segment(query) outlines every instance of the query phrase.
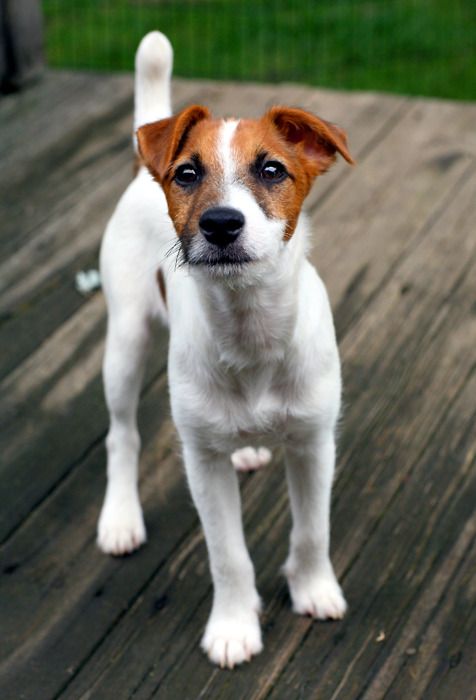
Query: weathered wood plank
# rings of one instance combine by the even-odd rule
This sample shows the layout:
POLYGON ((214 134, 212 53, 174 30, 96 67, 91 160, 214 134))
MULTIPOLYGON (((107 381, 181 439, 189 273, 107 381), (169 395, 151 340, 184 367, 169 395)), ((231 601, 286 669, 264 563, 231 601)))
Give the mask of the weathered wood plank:
MULTIPOLYGON (((12 166, 9 178, 1 185, 4 193, 1 211, 4 219, 2 227, 2 254, 16 250, 33 236, 37 247, 47 235, 43 230, 38 234, 37 229, 68 209, 88 192, 88 186, 92 188, 97 181, 108 176, 108 157, 130 145, 128 158, 124 157, 123 166, 129 177, 132 172, 133 153, 131 143, 132 115, 132 83, 129 77, 121 79, 93 76, 92 83, 96 88, 92 96, 88 80, 83 78, 83 83, 74 85, 75 89, 69 100, 65 99, 69 111, 86 102, 86 109, 73 119, 68 119, 62 114, 63 102, 52 106, 49 122, 55 126, 52 134, 38 134, 34 147, 23 153, 20 144, 13 144, 12 166), (97 94, 102 89, 105 94, 99 99, 97 94)), ((179 107, 195 96, 197 91, 190 83, 184 84, 175 85, 174 96, 179 107)), ((9 276, 5 282, 2 275, 2 284, 7 287, 12 283, 9 276)), ((111 192, 111 202, 113 206, 114 200, 111 192)))
POLYGON ((111 211, 111 192, 120 195, 130 179, 129 168, 124 168, 125 161, 131 158, 127 147, 112 160, 110 173, 106 171, 107 179, 96 183, 96 187, 88 192, 86 197, 73 207, 47 224, 49 241, 34 241, 13 257, 11 266, 12 286, 4 295, 7 306, 3 310, 3 321, 0 326, 0 339, 5 350, 0 361, 0 377, 4 377, 18 366, 63 323, 85 304, 85 299, 75 290, 75 275, 80 269, 98 266, 98 253, 101 236, 111 211), (29 268, 24 277, 16 271, 30 260, 29 268), (9 342, 15 337, 15 345, 9 342), (19 299, 14 298, 19 293, 19 299))
MULTIPOLYGON (((474 318, 469 330, 468 322, 471 318, 469 289, 474 291, 474 262, 473 258, 473 278, 467 270, 466 291, 457 297, 467 300, 459 318, 455 317, 456 308, 445 308, 446 330, 425 327, 424 318, 431 319, 452 287, 448 279, 448 286, 425 300, 429 305, 414 306, 418 318, 409 319, 407 332, 401 336, 398 331, 402 312, 410 302, 399 297, 398 279, 378 298, 378 313, 370 308, 360 333, 360 347, 352 347, 352 355, 363 358, 372 381, 364 377, 361 385, 357 376, 347 376, 347 382, 353 389, 365 387, 365 392, 355 399, 343 437, 343 473, 337 484, 334 513, 334 542, 337 549, 335 559, 338 570, 343 571, 352 564, 367 541, 371 547, 375 537, 374 531, 379 522, 386 522, 388 508, 414 468, 416 458, 432 441, 439 422, 446 414, 444 402, 438 411, 431 403, 436 390, 450 402, 466 384, 467 372, 473 366, 472 350, 476 332, 474 318), (443 366, 435 365, 433 345, 424 342, 428 332, 446 358, 443 366), (388 337, 395 338, 397 345, 387 356, 388 337), (404 363, 406 371, 402 374, 398 356, 404 363), (432 409, 415 423, 430 404, 432 409), (347 467, 349 479, 343 479, 347 467), (453 337, 458 329, 458 343, 453 337)), ((294 654, 301 638, 309 632, 310 623, 303 620, 297 638, 289 634, 290 614, 282 605, 277 604, 272 613, 275 626, 263 656, 255 661, 255 673, 237 675, 233 685, 233 697, 264 697, 271 688, 270 663, 277 666, 276 675, 294 654)), ((218 673, 210 683, 206 670, 201 667, 191 671, 199 658, 188 645, 187 653, 168 659, 165 668, 172 668, 162 692, 187 696, 192 690, 191 681, 203 683, 212 697, 227 697, 227 679, 218 673)), ((438 267, 448 254, 443 248, 434 260, 435 248, 445 243, 444 227, 440 232, 441 239, 422 244, 419 256, 406 265, 411 276, 415 267, 430 261, 425 277, 427 282, 433 278, 433 264, 438 267)), ((474 184, 466 189, 466 208, 456 201, 452 211, 454 231, 466 220, 474 199, 474 184)), ((375 563, 364 559, 359 577, 360 595, 365 598, 363 586, 369 567, 378 566, 386 549, 377 539, 375 563)), ((316 645, 323 632, 318 625, 308 646, 309 668, 316 669, 316 645)), ((350 661, 339 657, 333 669, 334 688, 350 661)), ((360 647, 362 639, 350 644, 347 640, 343 651, 352 656, 360 647)), ((336 653, 331 638, 327 635, 323 654, 336 653)), ((470 500, 466 492, 466 510, 455 516, 458 522, 467 517, 470 500)), ((354 333, 344 340, 344 362, 354 333)), ((463 239, 468 244, 471 240, 471 228, 468 224, 463 239)), ((401 503, 395 514, 397 520, 405 510, 401 503)), ((396 553, 406 552, 404 537, 396 553)), ((275 591, 275 599, 283 600, 283 589, 275 591)), ((466 439, 471 444, 471 435, 466 434, 469 417, 464 423, 466 439)), ((417 511, 421 513, 421 499, 417 490, 417 511)), ((343 624, 346 631, 352 625, 349 617, 343 624)), ((447 463, 443 460, 439 467, 447 474, 447 463)), ((300 661, 296 673, 301 676, 303 666, 300 661)), ((329 629, 338 638, 341 630, 329 629)), ((451 424, 442 433, 450 432, 451 424)))
MULTIPOLYGON (((417 672, 418 692, 432 698, 440 688, 471 688, 467 655, 473 611, 463 625, 452 624, 455 612, 465 609, 473 554, 469 548, 474 487, 474 348, 476 337, 474 313, 475 243, 470 224, 475 214, 473 107, 434 102, 393 100, 380 106, 375 96, 315 96, 314 91, 286 89, 283 94, 337 122, 354 106, 349 123, 361 164, 355 171, 336 168, 311 195, 311 210, 318 234, 315 258, 334 299, 343 357, 348 408, 341 441, 341 467, 335 490, 334 527, 335 558, 351 603, 351 614, 341 625, 319 625, 292 615, 278 568, 285 555, 289 522, 282 472, 277 467, 244 479, 244 508, 248 535, 265 601, 265 652, 248 667, 231 675, 212 668, 197 649, 210 604, 210 586, 204 545, 175 454, 163 373, 166 334, 159 334, 141 416, 144 444, 142 489, 151 542, 139 554, 122 561, 113 561, 94 551, 94 529, 104 483, 102 441, 106 426, 99 375, 105 309, 100 295, 90 298, 62 328, 61 311, 44 337, 52 336, 2 383, 8 423, 0 448, 11 463, 3 475, 4 533, 13 533, 1 550, 0 596, 10 601, 2 628, 2 697, 67 697, 257 697, 334 696, 403 697, 417 672), (385 644, 374 641, 381 628, 386 630, 385 644), (408 642, 419 651, 407 657, 408 642), (448 671, 448 658, 460 672, 448 671)), ((99 181, 104 170, 88 161, 98 144, 104 144, 111 179, 126 150, 127 110, 117 121, 107 115, 90 148, 85 141, 78 154, 64 153, 71 177, 83 162, 82 178, 94 168, 99 181), (100 130, 109 122, 118 130, 110 140, 100 130)), ((249 86, 242 93, 207 84, 214 112, 236 111, 244 95, 251 111, 257 113, 280 92, 249 86)), ((58 230, 51 240, 52 269, 58 276, 57 305, 74 263, 58 230)), ((47 235, 50 222, 68 222, 65 205, 35 229, 34 220, 28 236, 47 235)), ((34 298, 45 282, 32 277, 17 301, 34 298)), ((77 255, 96 254, 94 233, 77 255)), ((64 305, 64 313, 75 306, 71 296, 64 305)))
MULTIPOLYGON (((116 107, 101 120, 97 119, 86 130, 83 140, 77 138, 77 132, 70 133, 68 137, 75 146, 51 157, 57 166, 48 170, 49 175, 36 179, 34 188, 27 189, 31 207, 26 214, 21 212, 4 227, 4 234, 14 236, 14 231, 21 221, 28 238, 16 252, 8 256, 0 267, 1 314, 0 341, 5 349, 0 359, 0 378, 13 369, 63 322, 83 304, 84 300, 74 289, 75 272, 86 267, 97 267, 98 249, 104 228, 116 202, 131 179, 132 167, 132 156, 129 106, 123 117, 116 107), (17 339, 14 348, 8 342, 13 336, 17 339)), ((193 94, 190 86, 177 91, 177 99, 187 101, 193 94)))
MULTIPOLYGON (((66 86, 71 84, 72 80, 71 76, 78 76, 82 75, 66 71, 46 71, 42 77, 41 82, 31 86, 28 91, 14 93, 2 98, 0 106, 0 126, 3 137, 0 149, 6 148, 11 139, 11 135, 18 127, 19 123, 29 118, 35 119, 35 111, 42 112, 47 108, 54 108, 54 98, 59 99, 66 86)), ((1 149, 0 154, 5 153, 1 149)))
MULTIPOLYGON (((1 676, 5 684, 1 687, 20 692, 18 674, 28 671, 24 677, 25 692, 33 693, 32 697, 51 697, 64 680, 69 678, 69 668, 77 662, 79 642, 85 655, 96 642, 96 635, 107 630, 120 610, 124 611, 152 572, 163 565, 163 561, 177 546, 176 533, 163 518, 168 512, 156 508, 152 517, 147 518, 152 534, 162 547, 160 554, 153 545, 130 559, 130 577, 126 575, 120 561, 105 557, 94 546, 95 525, 104 488, 104 451, 101 445, 91 450, 81 471, 72 471, 51 499, 40 507, 2 552, 2 571, 1 594, 4 599, 9 592, 9 606, 2 618, 2 659, 6 659, 1 676), (30 650, 46 646, 57 661, 67 658, 66 664, 44 674, 36 665, 30 650), (30 671, 35 680, 35 689, 26 681, 30 671), (40 530, 43 534, 39 540, 36 535, 40 530), (90 622, 84 627, 83 617, 90 622), (68 626, 72 630, 63 637, 68 626)), ((183 519, 180 525, 185 528, 196 522, 195 514, 185 498, 173 488, 180 475, 173 452, 166 406, 167 396, 162 378, 150 393, 150 403, 145 405, 148 427, 144 458, 146 475, 151 474, 142 491, 147 505, 153 490, 156 497, 166 498, 183 519), (155 432, 149 422, 154 422, 155 432)))
MULTIPOLYGON (((85 305, 24 363, 1 384, 3 400, 3 428, 0 441, 3 456, 1 490, 6 499, 0 515, 0 531, 3 542, 44 498, 55 488, 70 471, 80 464, 91 448, 104 439, 108 423, 100 374, 105 332, 105 305, 101 295, 97 295, 85 305)), ((168 334, 163 330, 156 334, 149 362, 146 382, 164 370, 168 334)))
POLYGON ((24 363, 2 383, 3 409, 3 428, 0 441, 3 456, 1 489, 5 500, 0 519, 0 531, 2 540, 9 534, 64 474, 92 444, 104 434, 106 418, 99 375, 102 353, 102 340, 105 330, 105 312, 103 298, 97 296, 64 325, 24 363))
MULTIPOLYGON (((46 85, 46 95, 42 95, 42 82, 34 88, 29 96, 26 92, 24 99, 16 101, 14 96, 8 96, 2 100, 2 111, 9 115, 9 103, 11 99, 16 107, 9 116, 2 119, 2 138, 0 157, 4 166, 10 168, 10 175, 18 179, 27 176, 29 159, 36 159, 50 149, 58 147, 58 141, 66 131, 81 127, 83 120, 89 121, 95 114, 98 118, 113 104, 118 104, 125 100, 131 101, 132 92, 131 85, 132 77, 128 75, 118 79, 113 77, 107 80, 101 75, 66 72, 54 72, 46 85), (25 134, 28 134, 28 149, 25 148, 25 134)), ((8 182, 8 178, 3 170, 0 182, 8 182)))
MULTIPOLYGON (((436 611, 439 627, 435 636, 433 628, 429 628, 428 635, 433 643, 437 643, 439 653, 434 655, 437 659, 437 666, 433 676, 424 691, 423 696, 427 699, 443 700, 449 697, 466 697, 476 686, 476 671, 474 663, 474 651, 476 647, 476 612, 474 604, 476 593, 474 589, 474 573, 476 566, 474 554, 470 553, 464 563, 461 572, 458 572, 458 580, 454 581, 448 596, 448 601, 439 602, 436 611), (438 608, 443 608, 442 613, 438 608)), ((409 688, 415 673, 410 664, 404 676, 409 688)))
MULTIPOLYGON (((370 535, 369 531, 362 527, 361 509, 367 513, 375 507, 373 522, 377 522, 384 512, 387 519, 386 505, 382 501, 383 494, 382 490, 386 491, 392 482, 388 483, 389 475, 397 471, 397 482, 406 477, 406 471, 403 466, 407 467, 407 455, 416 454, 422 449, 412 445, 411 440, 417 438, 426 424, 425 433, 432 439, 440 433, 435 426, 427 423, 434 420, 439 412, 445 414, 447 402, 452 402, 447 392, 452 391, 455 379, 453 369, 462 357, 466 357, 466 361, 471 369, 472 363, 470 346, 474 341, 474 320, 471 313, 471 291, 474 295, 474 271, 472 279, 470 271, 466 280, 466 288, 458 291, 457 298, 450 302, 451 285, 446 291, 447 298, 446 303, 452 307, 446 309, 447 323, 450 323, 450 333, 446 344, 439 345, 442 340, 441 330, 437 332, 435 328, 417 332, 417 326, 409 318, 406 322, 411 328, 408 340, 412 340, 413 352, 417 349, 418 353, 425 351, 423 357, 419 358, 420 369, 414 367, 410 372, 411 358, 402 356, 400 362, 396 362, 399 353, 389 358, 389 368, 394 368, 392 374, 388 373, 386 382, 391 384, 387 390, 391 395, 392 391, 391 385, 395 384, 394 391, 403 392, 402 379, 404 379, 407 392, 416 393, 423 390, 422 382, 435 381, 435 387, 422 405, 428 405, 424 416, 417 410, 412 410, 412 403, 405 395, 402 403, 395 396, 396 410, 394 414, 392 409, 387 420, 375 424, 374 430, 378 429, 382 436, 376 441, 372 436, 365 432, 365 421, 362 426, 364 429, 363 440, 370 442, 367 449, 356 447, 349 454, 348 447, 344 447, 344 474, 346 465, 350 471, 350 459, 354 454, 358 456, 359 462, 359 467, 358 471, 349 472, 349 480, 339 479, 336 491, 336 506, 334 511, 335 525, 334 534, 338 541, 344 535, 339 532, 344 528, 348 529, 347 522, 359 522, 359 528, 351 528, 350 533, 345 534, 347 549, 351 548, 351 552, 344 552, 346 561, 352 560, 370 535), (361 463, 365 464, 367 460, 378 460, 379 458, 384 461, 385 468, 377 469, 376 473, 368 483, 360 482, 361 472, 361 463), (432 373, 436 373, 435 361, 432 357, 433 349, 429 346, 425 349, 422 345, 422 341, 429 334, 434 342, 438 342, 438 357, 446 358, 442 367, 438 368, 438 376, 432 377, 432 373), (402 443, 391 446, 391 426, 397 426, 402 443), (460 319, 456 320, 452 314, 459 303, 464 303, 465 312, 460 319), (441 406, 437 411, 432 398, 435 392, 442 397, 441 406), (347 485, 350 490, 349 499, 342 500, 342 492, 347 485), (426 366, 426 375, 420 376, 417 382, 418 372, 423 372, 426 366), (404 427, 405 423, 412 432, 406 435, 404 427), (446 380, 442 381, 441 374, 443 370, 447 375, 446 380), (405 368, 405 374, 400 375, 401 367, 405 368), (448 345, 453 346, 453 352, 449 352, 448 345), (410 440, 410 448, 406 443, 406 439, 410 440), (359 499, 355 494, 360 494, 359 499), (352 499, 357 504, 353 505, 352 499), (406 415, 402 416, 402 410, 406 415), (353 539, 358 541, 352 543, 353 539), (382 481, 383 477, 387 481, 382 481)), ((409 341, 402 339, 396 328, 393 333, 391 328, 386 322, 386 332, 389 337, 395 337, 395 341, 400 341, 399 346, 403 350, 409 341)), ((309 668, 316 668, 317 660, 315 650, 312 646, 309 650, 309 668)), ((462 430, 467 431, 472 417, 465 412, 459 411, 455 415, 465 415, 466 419, 463 423, 462 430)), ((361 340, 362 350, 366 343, 365 336, 374 340, 368 329, 364 326, 362 330, 361 340)), ((446 430, 442 428, 441 435, 454 435, 455 423, 452 423, 446 430)), ((434 277, 432 265, 428 262, 429 269, 425 277, 426 282, 434 277)), ((296 656, 295 674, 302 674, 302 664, 296 656)), ((361 648, 361 642, 356 643, 355 639, 353 644, 348 643, 347 649, 354 650, 361 648)), ((360 390, 370 386, 368 377, 363 376, 360 390)), ((453 231, 459 227, 461 222, 457 217, 452 225, 448 230, 453 231)), ((345 669, 349 662, 339 657, 340 667, 345 669)), ((378 419, 381 420, 382 406, 376 403, 378 419)), ((434 320, 435 312, 428 312, 422 316, 434 320)), ((441 240, 439 242, 440 246, 445 240, 444 228, 440 232, 441 240)), ((441 467, 444 471, 448 471, 448 464, 443 459, 441 467)), ((316 637, 324 632, 318 629, 312 639, 317 644, 316 637)), ((471 208, 472 190, 467 188, 469 195, 468 203, 471 208)), ((420 502, 420 515, 425 522, 424 511, 420 502)), ((423 261, 421 257, 413 262, 415 267, 423 261)), ((336 559, 338 563, 342 561, 342 556, 338 551, 336 559)), ((402 541, 397 549, 405 549, 405 540, 402 541)), ((444 247, 440 254, 442 264, 445 253, 444 247)), ((434 255, 427 254, 427 260, 432 262, 434 255)), ((441 443, 437 441, 437 450, 442 450, 441 443)), ((468 435, 469 445, 468 450, 471 446, 471 434, 468 435)), ((338 671, 334 668, 336 679, 340 677, 338 671)), ((395 299, 398 292, 396 288, 392 295, 395 299)), ((468 216, 468 210, 462 215, 462 219, 468 216)), ((349 432, 344 431, 344 443, 349 432)), ((359 357, 359 351, 355 350, 353 354, 359 357)), ((443 493, 445 488, 442 482, 440 487, 443 493)), ((435 309, 439 308, 434 298, 435 309)), ((351 407, 356 397, 350 400, 351 407)), ((401 508, 400 512, 406 513, 406 509, 401 508)), ((431 459, 427 468, 428 470, 432 464, 431 459)), ((437 270, 438 259, 434 263, 437 270)), ((344 358, 346 356, 344 340, 344 358)), ((444 299, 444 290, 443 289, 442 304, 444 299)), ((449 222, 443 220, 442 225, 449 222)), ((378 318, 385 317, 382 313, 378 318)), ((372 533, 371 540, 376 536, 372 533)), ((467 400, 472 394, 468 393, 467 400)), ((348 383, 352 379, 349 375, 348 383)), ((399 285, 396 279, 395 286, 399 285)), ((466 379, 464 373, 462 379, 466 379)), ((395 538, 391 538, 392 543, 395 538)), ((349 696, 353 696, 351 691, 349 696)), ((454 415, 453 419, 457 420, 454 415)))
MULTIPOLYGON (((147 437, 143 457, 144 474, 141 487, 149 530, 155 542, 127 560, 113 561, 95 550, 92 540, 104 484, 102 471, 103 449, 97 448, 90 453, 81 472, 73 471, 48 502, 44 503, 2 550, 2 568, 9 578, 0 585, 0 596, 12 588, 17 593, 11 596, 8 613, 4 616, 3 657, 9 657, 2 670, 5 692, 11 688, 20 689, 18 678, 21 669, 25 670, 24 693, 27 697, 34 686, 34 698, 39 691, 47 698, 77 669, 79 643, 85 656, 118 621, 117 601, 121 601, 119 619, 129 607, 141 599, 142 589, 147 585, 152 594, 151 607, 146 608, 147 615, 164 607, 164 595, 176 598, 177 568, 184 565, 190 573, 184 580, 186 598, 196 591, 197 581, 190 574, 199 564, 205 594, 209 584, 201 534, 196 528, 196 516, 188 497, 171 438, 171 423, 156 418, 166 416, 167 393, 162 379, 147 396, 143 412, 147 421, 140 421, 147 437), (160 580, 162 592, 148 585, 152 577, 160 580), (45 534, 38 543, 35 536, 40 529, 45 534), (202 543, 191 560, 188 555, 195 550, 197 542, 202 543), (129 575, 124 576, 124 564, 129 566, 129 575)), ((254 505, 256 520, 261 509, 261 496, 254 489, 247 506, 254 505)), ((176 607, 171 608, 172 616, 169 632, 173 637, 176 625, 176 607)))
MULTIPOLYGON (((348 426, 344 432, 344 462, 351 462, 359 454, 359 479, 342 495, 342 474, 336 488, 335 543, 338 548, 336 562, 341 571, 350 565, 415 467, 415 458, 431 443, 434 432, 447 415, 444 408, 428 417, 426 425, 414 430, 414 415, 423 412, 438 386, 442 392, 458 394, 465 385, 475 333, 455 344, 445 366, 436 373, 431 362, 434 347, 423 342, 428 330, 421 324, 422 316, 432 318, 440 305, 439 299, 429 295, 426 301, 430 308, 418 308, 420 316, 412 322, 412 330, 421 329, 416 340, 409 346, 407 362, 415 361, 415 377, 409 371, 397 395, 395 386, 400 380, 400 367, 392 357, 382 367, 374 366, 388 343, 382 328, 371 348, 364 346, 365 336, 376 337, 382 314, 373 310, 359 338, 364 360, 374 379, 366 393, 361 392, 362 365, 359 373, 347 378, 356 395, 348 417, 348 426), (366 420, 361 417, 372 398, 379 410, 376 416, 369 413, 366 420), (390 459, 397 462, 408 453, 405 469, 392 469, 390 459), (355 537, 348 537, 348 521, 360 524, 355 537), (404 409, 408 411, 405 422, 400 418, 397 432, 393 433, 396 416, 404 409), (383 458, 381 433, 389 446, 383 458), (385 479, 376 498, 378 479, 385 479), (387 392, 381 390, 385 376, 388 385, 387 392), (456 356, 459 360, 454 371, 450 371, 456 356), (389 481, 387 470, 393 475, 389 481)), ((195 649, 209 603, 201 601, 201 593, 197 592, 198 611, 190 610, 190 619, 180 627, 181 635, 169 640, 167 630, 179 624, 173 616, 169 627, 163 612, 160 630, 155 631, 151 622, 147 632, 143 632, 144 618, 150 608, 152 592, 174 585, 159 578, 149 588, 134 614, 139 616, 137 623, 127 615, 104 643, 104 650, 98 651, 90 665, 95 669, 90 678, 87 665, 78 678, 78 690, 70 689, 74 698, 94 688, 95 693, 109 697, 120 687, 141 696, 149 696, 153 687, 164 694, 186 696, 202 684, 213 697, 228 697, 228 682, 224 674, 213 672, 195 649), (157 654, 153 642, 155 633, 161 645, 157 654), (144 660, 142 666, 137 667, 137 658, 144 660)), ((270 578, 276 574, 278 562, 284 559, 286 546, 284 533, 286 520, 279 520, 286 503, 284 488, 269 482, 274 476, 263 482, 263 493, 272 492, 275 511, 269 518, 261 514, 260 522, 268 538, 266 550, 256 550, 263 542, 263 532, 251 533, 251 542, 260 540, 252 549, 255 560, 259 562, 259 580, 271 601, 264 615, 275 623, 267 641, 269 648, 254 663, 254 671, 239 673, 233 680, 233 697, 253 697, 252 689, 261 688, 258 697, 270 690, 269 665, 272 659, 278 675, 309 629, 311 623, 291 617, 282 584, 270 584, 270 578)), ((408 303, 400 293, 400 282, 397 278, 374 303, 388 315, 393 309, 392 322, 398 329, 402 307, 408 303)), ((465 327, 467 308, 462 312, 463 321, 445 309, 445 325, 438 330, 441 347, 451 342, 456 327, 465 327)), ((441 244, 441 240, 429 238, 423 241, 416 260, 407 261, 407 274, 412 275, 414 266, 423 264, 441 244)), ((455 229, 468 216, 463 202, 472 204, 474 190, 468 188, 455 203, 446 224, 454 217, 455 229)), ((458 268, 440 294, 443 299, 458 273, 458 268)), ((405 336, 394 350, 397 357, 409 341, 405 336)), ((461 233, 462 241, 467 241, 470 231, 468 227, 461 233)), ((397 520, 402 508, 397 499, 395 509, 397 520)), ((430 265, 426 275, 431 278, 433 271, 430 265)), ((354 352, 355 337, 348 347, 354 352)), ((449 475, 444 460, 441 467, 449 475)), ((387 326, 387 333, 396 332, 387 326)), ((472 278, 467 270, 467 280, 472 278)))
MULTIPOLYGON (((459 431, 457 424, 462 406, 468 405, 471 394, 465 388, 461 401, 456 402, 450 418, 443 421, 442 430, 451 430, 453 450, 444 452, 435 440, 429 443, 416 468, 402 483, 395 499, 382 513, 377 526, 345 578, 350 597, 351 610, 340 630, 325 630, 322 625, 315 625, 279 680, 276 690, 270 697, 282 697, 305 690, 312 696, 317 693, 321 698, 365 696, 366 685, 382 664, 402 663, 408 649, 418 648, 419 624, 434 616, 434 607, 447 588, 452 588, 454 575, 474 534, 474 523, 471 518, 474 496, 474 477, 468 470, 458 469, 459 458, 463 464, 472 451, 472 439, 467 429, 459 431), (413 641, 399 649, 398 642, 407 633, 413 641), (455 472, 448 469, 448 460, 454 457, 455 472)), ((384 690, 368 696, 380 699, 385 694, 384 690)), ((474 374, 470 390, 476 389, 474 374)))
POLYGON ((365 681, 368 687, 363 696, 367 700, 376 700, 381 697, 400 698, 410 686, 416 697, 441 698, 464 697, 468 690, 475 687, 476 673, 470 654, 474 648, 474 634, 476 618, 474 576, 476 560, 474 521, 470 518, 424 590, 409 613, 402 630, 396 641, 390 639, 391 647, 376 677, 365 681))
POLYGON ((328 197, 318 211, 310 209, 317 230, 311 259, 322 272, 334 305, 339 334, 358 320, 368 301, 380 288, 425 234, 426 229, 449 205, 469 175, 476 152, 470 125, 476 118, 476 107, 461 111, 454 104, 434 101, 415 101, 399 122, 359 166, 346 175, 346 182, 328 197), (456 133, 449 135, 446 124, 454 119, 458 125, 456 133))
MULTIPOLYGON (((195 691, 199 695, 201 678, 209 679, 214 673, 214 669, 199 650, 199 644, 210 606, 210 585, 205 548, 200 531, 196 531, 195 537, 191 537, 164 571, 155 576, 134 608, 105 640, 95 655, 80 672, 77 679, 67 689, 65 697, 78 698, 91 693, 110 698, 121 687, 127 696, 150 697, 159 686, 171 697, 175 697, 174 679, 169 682, 169 673, 173 676, 176 665, 187 664, 189 656, 193 656, 195 685, 192 679, 188 678, 188 698, 195 691), (162 602, 158 616, 150 615, 155 599, 162 602), (134 659, 141 663, 129 664, 134 659)), ((266 489, 263 477, 254 476, 252 483, 247 483, 243 490, 245 521, 249 544, 255 556, 263 556, 264 572, 268 579, 277 575, 282 561, 282 553, 269 538, 270 524, 282 531, 288 523, 287 512, 282 503, 275 500, 272 488, 266 489), (264 543, 268 546, 266 554, 261 548, 264 543), (264 511, 268 515, 263 519, 264 511)), ((270 486, 276 488, 284 481, 284 471, 275 469, 270 486)))

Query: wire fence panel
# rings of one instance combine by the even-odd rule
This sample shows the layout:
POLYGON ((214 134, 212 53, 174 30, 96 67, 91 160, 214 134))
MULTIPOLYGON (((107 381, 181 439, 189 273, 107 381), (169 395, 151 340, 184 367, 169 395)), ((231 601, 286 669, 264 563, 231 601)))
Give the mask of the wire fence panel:
POLYGON ((159 29, 168 35, 175 49, 175 73, 183 77, 267 81, 288 81, 347 89, 367 89, 465 99, 476 99, 476 0, 43 0, 46 30, 47 59, 51 66, 103 70, 132 70, 134 52, 141 37, 151 29, 159 29))

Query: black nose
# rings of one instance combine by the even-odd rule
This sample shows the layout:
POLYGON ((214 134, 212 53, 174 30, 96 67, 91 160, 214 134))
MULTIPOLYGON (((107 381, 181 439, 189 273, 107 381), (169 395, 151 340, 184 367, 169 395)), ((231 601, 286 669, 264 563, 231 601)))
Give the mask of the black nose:
POLYGON ((243 229, 245 223, 245 219, 242 213, 235 209, 228 207, 215 207, 207 210, 203 213, 199 221, 199 226, 202 233, 209 242, 220 247, 224 247, 234 241, 239 235, 243 229))

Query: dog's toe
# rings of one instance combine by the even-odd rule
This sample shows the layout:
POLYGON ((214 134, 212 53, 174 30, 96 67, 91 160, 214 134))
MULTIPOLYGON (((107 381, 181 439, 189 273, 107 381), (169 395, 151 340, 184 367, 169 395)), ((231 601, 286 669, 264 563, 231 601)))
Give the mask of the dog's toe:
POLYGON ((261 634, 257 613, 253 613, 241 619, 237 618, 229 618, 210 619, 202 643, 202 647, 212 662, 223 668, 232 668, 246 661, 250 661, 253 655, 260 653, 262 649, 261 634))
POLYGON ((293 604, 293 609, 297 614, 309 615, 317 619, 333 619, 335 620, 343 618, 347 608, 347 605, 340 586, 334 576, 316 576, 300 582, 294 581, 290 581, 290 591, 293 604))
POLYGON ((256 449, 252 447, 246 447, 232 452, 231 459, 234 468, 238 471, 251 471, 256 470, 266 465, 270 462, 272 455, 271 451, 265 447, 260 447, 256 449))

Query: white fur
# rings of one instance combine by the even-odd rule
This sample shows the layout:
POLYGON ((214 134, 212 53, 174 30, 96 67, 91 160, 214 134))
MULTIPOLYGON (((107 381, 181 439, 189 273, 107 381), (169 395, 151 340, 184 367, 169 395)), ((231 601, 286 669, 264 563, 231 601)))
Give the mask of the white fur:
POLYGON ((137 152, 136 130, 142 125, 171 116, 170 80, 173 58, 173 51, 170 43, 166 36, 159 32, 155 31, 147 34, 142 40, 136 54, 134 131, 133 132, 134 145, 137 152))
POLYGON ((220 133, 218 149, 224 173, 224 180, 226 184, 230 184, 234 181, 236 170, 236 159, 234 159, 231 147, 231 143, 237 128, 239 120, 228 119, 223 122, 220 133))
POLYGON ((250 446, 248 446, 235 451, 231 456, 231 460, 233 465, 237 471, 253 471, 265 466, 270 462, 272 455, 271 451, 265 447, 260 447, 256 449, 250 446))
MULTIPOLYGON (((175 240, 163 192, 143 169, 124 194, 108 226, 101 251, 101 271, 110 314, 104 369, 105 391, 112 422, 108 437, 108 487, 98 529, 98 544, 106 553, 123 554, 142 544, 146 538, 137 489, 139 444, 136 411, 150 321, 159 317, 170 321, 169 377, 172 413, 181 439, 188 482, 203 525, 209 553, 214 589, 212 612, 201 644, 213 662, 230 668, 258 653, 262 648, 258 616, 260 602, 242 528, 238 482, 235 469, 256 468, 269 461, 271 454, 261 444, 284 445, 293 522, 290 550, 285 567, 295 611, 323 619, 342 617, 346 606, 329 558, 329 506, 335 458, 334 432, 340 405, 340 367, 330 307, 324 285, 306 258, 307 223, 302 216, 290 242, 283 243, 284 222, 267 219, 251 193, 233 179, 232 135, 237 122, 224 122, 220 150, 226 174, 222 203, 240 209, 246 217, 245 244, 256 260, 236 276, 214 275, 203 266, 174 268, 174 262, 164 256, 175 240), (156 270, 161 264, 167 283, 167 311, 157 289, 156 270)), ((136 81, 139 104, 136 125, 152 114, 169 115, 167 98, 171 56, 163 40, 143 39, 136 81), (161 104, 155 105, 148 66, 163 48, 153 88, 161 104)))

